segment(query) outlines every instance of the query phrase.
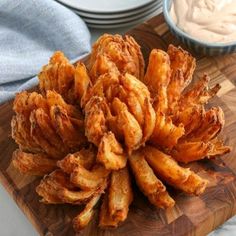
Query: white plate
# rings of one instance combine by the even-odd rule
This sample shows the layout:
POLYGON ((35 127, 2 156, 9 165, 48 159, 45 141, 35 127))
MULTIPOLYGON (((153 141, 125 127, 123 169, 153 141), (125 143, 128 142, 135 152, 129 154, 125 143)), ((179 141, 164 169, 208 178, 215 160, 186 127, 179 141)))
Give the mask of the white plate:
POLYGON ((80 16, 89 18, 102 19, 118 19, 120 18, 133 16, 148 10, 155 6, 155 5, 159 3, 162 4, 162 1, 160 0, 159 0, 152 2, 153 3, 147 5, 147 6, 131 11, 120 13, 114 14, 116 13, 111 14, 107 14, 91 13, 86 12, 77 10, 73 8, 71 8, 71 10, 76 11, 80 16))
POLYGON ((144 17, 149 15, 150 14, 154 11, 160 8, 161 8, 161 3, 154 6, 150 9, 142 13, 129 17, 122 18, 118 19, 108 19, 100 20, 102 19, 97 19, 82 17, 82 18, 86 23, 97 24, 105 25, 110 24, 115 24, 126 23, 132 21, 137 20, 144 17))
POLYGON ((154 10, 154 12, 150 14, 149 15, 139 19, 129 22, 117 24, 108 24, 104 25, 100 24, 95 24, 87 23, 87 26, 95 29, 112 29, 116 28, 129 27, 134 26, 146 21, 147 20, 161 13, 162 12, 162 8, 157 9, 159 10, 154 10))
POLYGON ((93 13, 114 13, 126 11, 130 11, 135 9, 140 8, 149 4, 156 0, 57 0, 60 2, 70 7, 80 10, 93 13))

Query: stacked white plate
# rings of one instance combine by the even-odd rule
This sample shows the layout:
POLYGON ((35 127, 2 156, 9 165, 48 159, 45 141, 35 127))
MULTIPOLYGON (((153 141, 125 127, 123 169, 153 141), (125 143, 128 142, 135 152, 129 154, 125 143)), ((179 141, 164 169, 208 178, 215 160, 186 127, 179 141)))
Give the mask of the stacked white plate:
POLYGON ((56 0, 58 1, 72 10, 80 16, 86 22, 89 27, 107 29, 111 28, 126 27, 138 24, 144 21, 161 12, 162 4, 162 0, 56 0))

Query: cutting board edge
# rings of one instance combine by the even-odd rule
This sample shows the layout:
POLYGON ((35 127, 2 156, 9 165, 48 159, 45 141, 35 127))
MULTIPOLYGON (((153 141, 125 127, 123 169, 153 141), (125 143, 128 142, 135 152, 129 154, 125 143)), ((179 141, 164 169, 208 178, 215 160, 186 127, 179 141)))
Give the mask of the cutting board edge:
MULTIPOLYGON (((221 226, 225 223, 230 219, 235 216, 236 216, 236 201, 234 201, 232 206, 234 210, 231 213, 227 214, 225 218, 221 218, 221 221, 217 224, 214 225, 214 229, 213 229, 209 227, 209 229, 203 234, 196 234, 196 229, 200 226, 196 226, 186 235, 181 235, 184 236, 205 236, 211 233, 215 230, 217 230, 217 228, 221 226)), ((203 220, 206 221, 210 219, 210 217, 207 217, 207 218, 203 220)))

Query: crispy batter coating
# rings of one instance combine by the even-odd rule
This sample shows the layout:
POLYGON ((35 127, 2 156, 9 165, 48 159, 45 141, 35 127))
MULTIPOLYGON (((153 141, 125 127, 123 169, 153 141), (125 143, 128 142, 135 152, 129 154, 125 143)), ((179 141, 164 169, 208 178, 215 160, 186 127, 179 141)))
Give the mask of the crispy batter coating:
POLYGON ((18 114, 14 116, 13 115, 11 122, 12 133, 12 137, 19 146, 20 144, 21 149, 24 151, 26 151, 34 153, 39 153, 43 152, 43 150, 40 145, 39 145, 35 142, 31 136, 30 131, 30 124, 24 115, 18 114))
POLYGON ((50 116, 52 120, 54 127, 61 138, 66 145, 73 150, 79 147, 87 142, 87 141, 82 131, 79 130, 72 122, 67 113, 65 109, 58 105, 57 105, 50 107, 50 116))
POLYGON ((86 135, 91 143, 92 142, 97 146, 98 146, 103 135, 109 130, 113 132, 116 138, 120 141, 124 140, 129 153, 136 149, 147 141, 152 134, 155 124, 156 117, 155 112, 151 104, 150 93, 145 85, 133 76, 127 73, 124 75, 117 75, 113 73, 109 73, 100 76, 92 87, 88 90, 83 98, 82 105, 86 104, 84 109, 85 113, 85 127, 86 135))
POLYGON ((162 182, 157 177, 154 173, 150 166, 148 164, 144 157, 144 155, 141 150, 139 150, 131 154, 129 157, 129 162, 133 173, 135 177, 136 182, 140 189, 149 200, 151 203, 157 207, 164 208, 168 208, 172 207, 175 203, 175 201, 171 198, 166 190, 166 188, 162 182))
MULTIPOLYGON (((207 75, 204 75, 204 76, 191 86, 191 84, 187 90, 187 91, 182 94, 181 93, 181 97, 178 101, 178 103, 175 107, 175 111, 173 112, 175 116, 173 118, 176 124, 183 123, 184 125, 187 120, 188 122, 188 116, 194 116, 193 122, 197 124, 199 120, 204 112, 204 106, 210 99, 216 95, 220 88, 220 84, 217 84, 212 88, 209 89, 208 86, 210 79, 207 75)), ((188 133, 189 132, 187 128, 186 133, 188 133)))
POLYGON ((56 160, 53 159, 46 155, 47 154, 39 153, 35 154, 29 153, 24 152, 18 149, 17 149, 13 152, 12 157, 12 162, 15 168, 19 170, 22 174, 43 176, 51 172, 58 167, 56 165, 56 160))
POLYGON ((65 153, 64 153, 59 149, 50 143, 50 142, 46 137, 45 132, 42 130, 41 129, 37 122, 36 115, 36 111, 35 110, 31 112, 30 119, 31 128, 30 132, 32 139, 33 137, 34 142, 38 144, 47 154, 55 159, 59 159, 63 157, 65 153))
POLYGON ((109 206, 109 202, 108 193, 107 191, 104 195, 102 203, 100 210, 99 217, 99 227, 102 228, 115 228, 117 227, 119 223, 119 219, 117 218, 113 218, 111 214, 110 215, 109 206))
POLYGON ((44 176, 44 177, 40 182, 40 184, 36 187, 36 191, 41 198, 42 196, 41 202, 45 203, 46 204, 63 204, 64 202, 59 194, 60 190, 66 187, 74 191, 75 187, 70 183, 69 178, 65 173, 60 170, 56 170, 54 171, 48 175, 44 176))
POLYGON ((169 83, 171 70, 170 67, 170 62, 168 54, 161 50, 154 49, 152 50, 149 58, 149 62, 148 66, 147 71, 144 78, 144 82, 148 87, 152 94, 155 99, 154 107, 156 114, 156 121, 154 130, 150 139, 151 143, 155 145, 160 146, 164 148, 172 149, 177 143, 179 138, 184 135, 184 128, 182 124, 180 124, 177 126, 173 124, 171 117, 169 117, 167 113, 168 109, 167 87, 169 83))
POLYGON ((193 130, 198 128, 201 123, 204 122, 204 118, 206 117, 204 105, 213 97, 214 97, 219 90, 220 89, 220 85, 216 84, 213 88, 209 89, 208 84, 210 79, 206 74, 204 77, 199 80, 184 93, 182 94, 180 100, 179 98, 178 104, 175 108, 173 119, 173 120, 176 125, 181 123, 184 124, 185 128, 185 133, 186 135, 193 131, 193 130))
POLYGON ((94 64, 91 64, 91 58, 89 65, 89 70, 90 78, 92 79, 92 83, 95 84, 100 77, 101 76, 105 74, 109 74, 111 73, 115 75, 119 75, 120 74, 119 70, 116 65, 115 62, 110 59, 109 56, 105 55, 98 54, 95 60, 94 64))
POLYGON ((192 171, 190 169, 184 168, 178 165, 178 163, 170 156, 162 152, 155 148, 150 146, 146 146, 143 150, 143 154, 144 154, 147 161, 156 173, 166 182, 176 188, 180 189, 186 193, 198 195, 204 192, 208 182, 207 180, 201 178, 192 171))
MULTIPOLYGON (((155 97, 158 93, 162 92, 164 94, 160 97, 166 96, 166 90, 170 80, 171 70, 170 65, 170 61, 169 57, 167 53, 159 49, 153 49, 150 54, 149 58, 149 62, 147 68, 146 74, 145 74, 143 82, 146 84, 153 97, 155 97)), ((162 111, 163 111, 167 108, 167 104, 164 104, 162 111)))
POLYGON ((161 147, 164 149, 171 149, 175 146, 177 145, 179 139, 183 136, 185 131, 184 128, 183 124, 177 125, 179 126, 174 125, 170 117, 166 117, 163 113, 157 113, 156 124, 152 136, 151 135, 150 141, 153 145, 161 147))
POLYGON ((202 194, 205 190, 207 186, 208 182, 209 181, 202 178, 198 175, 193 172, 192 171, 189 177, 181 187, 180 189, 189 194, 193 194, 198 196, 198 195, 202 194))
POLYGON ((107 181, 105 178, 104 180, 96 189, 85 191, 72 191, 68 189, 64 188, 61 193, 62 193, 62 198, 65 203, 76 204, 82 204, 86 203, 93 197, 104 192, 104 191, 107 187, 107 181))
POLYGON ((64 153, 68 153, 70 151, 68 147, 64 145, 63 141, 60 137, 55 131, 54 126, 53 128, 52 122, 49 116, 43 109, 40 108, 36 110, 35 109, 34 113, 36 121, 41 131, 46 131, 48 132, 43 132, 43 134, 46 140, 61 151, 64 155, 64 153))
POLYGON ((73 205, 78 205, 86 203, 92 198, 96 195, 102 193, 106 187, 107 185, 106 180, 96 189, 85 191, 78 190, 70 181, 68 175, 67 175, 63 172, 61 170, 57 170, 48 175, 47 175, 42 179, 40 183, 37 187, 36 190, 38 194, 42 197, 42 202, 50 204, 64 203, 75 204, 73 205))
POLYGON ((68 60, 64 55, 62 52, 58 51, 54 53, 54 54, 51 58, 48 65, 45 65, 42 69, 38 76, 39 80, 39 84, 40 90, 43 95, 45 95, 47 90, 53 90, 57 92, 62 95, 65 100, 70 103, 74 103, 73 98, 70 97, 70 93, 68 93, 72 88, 74 80, 74 76, 75 70, 74 66, 70 64, 68 60))
POLYGON ((180 47, 175 47, 174 45, 170 44, 168 47, 168 48, 167 52, 170 58, 171 62, 171 66, 174 71, 180 69, 183 71, 184 75, 186 81, 188 81, 187 83, 191 82, 192 78, 193 71, 195 70, 196 64, 196 59, 192 57, 190 53, 184 50, 180 47))
POLYGON ((101 192, 99 188, 95 190, 83 191, 73 191, 69 190, 66 188, 61 188, 60 190, 59 188, 58 195, 59 195, 61 200, 65 203, 76 205, 86 204, 94 195, 101 192))
POLYGON ((110 102, 112 101, 114 97, 118 96, 119 88, 119 77, 117 74, 113 73, 108 73, 101 75, 96 81, 96 83, 92 86, 88 88, 85 94, 82 98, 81 105, 83 107, 88 103, 91 98, 95 96, 103 98, 105 98, 110 102))
POLYGON ((88 66, 89 73, 93 83, 94 83, 99 76, 103 74, 108 72, 123 73, 129 73, 133 75, 138 79, 142 79, 144 72, 144 60, 139 46, 132 37, 127 35, 123 37, 119 35, 113 35, 105 34, 101 36, 93 46, 89 61, 88 66))
POLYGON ((127 217, 129 209, 129 205, 130 205, 133 199, 133 194, 131 186, 131 181, 128 168, 127 166, 124 168, 116 171, 112 171, 109 189, 108 204, 109 211, 112 218, 121 222, 125 220, 127 217))
POLYGON ((138 122, 133 115, 129 112, 128 108, 125 103, 121 102, 118 98, 115 98, 112 103, 112 109, 116 118, 117 129, 118 129, 120 134, 121 132, 124 138, 125 145, 127 146, 129 154, 132 150, 138 149, 137 148, 141 145, 142 139, 142 130, 138 122))
POLYGON ((61 160, 57 162, 57 166, 62 169, 65 173, 70 174, 80 165, 89 170, 89 169, 93 168, 92 167, 95 163, 96 157, 96 153, 94 149, 92 148, 86 149, 84 148, 79 151, 75 153, 71 154, 69 154, 64 158, 61 160))
POLYGON ((50 91, 50 90, 46 92, 46 99, 49 107, 55 106, 57 105, 61 107, 66 110, 67 113, 70 118, 83 119, 83 117, 78 107, 78 106, 67 104, 63 98, 60 94, 54 91, 50 91))
POLYGON ((212 150, 211 150, 207 153, 207 157, 209 158, 214 157, 219 155, 223 155, 229 153, 232 149, 231 147, 227 146, 224 145, 223 141, 218 139, 219 138, 216 138, 210 141, 210 142, 212 145, 212 150))
POLYGON ((196 106, 190 107, 187 108, 182 111, 177 111, 177 114, 174 116, 172 116, 173 123, 177 125, 179 124, 183 124, 184 125, 185 133, 186 136, 194 130, 196 130, 199 126, 200 125, 202 120, 205 115, 205 110, 203 106, 201 104, 200 106, 196 106))
POLYGON ((27 119, 30 115, 31 111, 38 108, 42 108, 43 110, 48 111, 48 105, 46 99, 40 94, 36 92, 28 93, 30 92, 24 91, 22 92, 17 94, 14 100, 13 106, 13 110, 18 114, 20 114, 26 117, 27 119))
POLYGON ((107 131, 108 130, 106 122, 106 114, 108 110, 107 104, 103 98, 97 96, 93 96, 86 105, 85 108, 85 134, 89 141, 98 146, 103 136, 107 131))
POLYGON ((218 153, 218 152, 223 154, 229 152, 230 148, 226 146, 224 147, 221 143, 217 142, 215 143, 211 141, 219 134, 222 129, 224 125, 224 113, 220 107, 214 107, 206 112, 202 113, 201 118, 197 124, 193 121, 190 127, 191 132, 180 140, 178 144, 174 148, 171 153, 172 155, 177 161, 186 163, 202 159, 206 157, 214 156, 213 152, 214 153, 218 153))
POLYGON ((87 88, 90 82, 90 79, 87 70, 85 66, 82 62, 78 62, 76 66, 72 65, 62 52, 58 51, 54 53, 49 62, 49 64, 44 66, 38 76, 39 80, 39 84, 40 90, 43 95, 47 95, 47 91, 54 91, 61 95, 66 102, 70 104, 80 104, 80 100, 87 88))
POLYGON ((86 205, 84 210, 77 216, 73 219, 73 228, 74 228, 76 232, 78 232, 85 227, 86 227, 92 218, 94 214, 94 208, 100 199, 102 194, 104 193, 104 191, 107 187, 107 180, 104 180, 106 181, 102 183, 98 191, 95 192, 93 197, 88 202, 86 205))
POLYGON ((103 136, 98 148, 97 161, 103 164, 107 170, 116 170, 124 168, 126 166, 127 158, 127 157, 121 145, 116 139, 113 133, 112 132, 108 132, 103 136))
POLYGON ((142 192, 146 195, 152 194, 157 192, 161 192, 166 190, 165 186, 162 183, 155 175, 153 171, 145 159, 144 156, 140 150, 139 150, 130 155, 129 158, 129 162, 137 183, 142 192))
POLYGON ((85 94, 91 82, 86 68, 84 64, 82 62, 78 62, 75 69, 74 84, 74 88, 75 98, 81 101, 81 99, 85 94))
POLYGON ((185 51, 180 47, 176 47, 172 45, 169 45, 167 52, 170 58, 171 74, 170 81, 167 90, 169 108, 168 109, 171 114, 175 113, 176 106, 178 106, 178 103, 181 98, 182 93, 183 91, 189 84, 192 80, 194 71, 196 66, 196 62, 195 58, 192 57, 191 54, 186 51, 185 51))
POLYGON ((223 110, 219 107, 213 107, 205 113, 200 123, 198 128, 192 131, 186 138, 187 140, 196 141, 201 141, 205 142, 209 141, 213 139, 219 134, 223 127, 225 122, 223 110))
POLYGON ((177 110, 176 108, 181 97, 181 95, 185 87, 186 82, 182 70, 176 70, 174 73, 172 70, 171 77, 171 78, 167 88, 168 107, 168 113, 172 115, 176 115, 177 110))
POLYGON ((208 86, 209 80, 210 82, 210 77, 206 75, 205 75, 200 79, 187 90, 181 97, 180 101, 179 101, 181 109, 184 109, 191 106, 196 105, 206 104, 211 98, 215 96, 220 89, 221 88, 219 84, 217 84, 212 88, 209 89, 208 86))
POLYGON ((86 205, 83 211, 73 219, 73 227, 75 231, 75 232, 79 232, 81 230, 86 227, 91 220, 94 215, 95 211, 95 209, 94 208, 100 199, 101 198, 101 194, 97 194, 99 195, 95 195, 86 205))
POLYGON ((88 170, 84 167, 82 165, 78 165, 73 171, 70 176, 70 181, 76 186, 83 190, 92 190, 96 189, 106 180, 110 173, 110 170, 107 170, 104 166, 100 165, 95 165, 92 170, 88 170))
POLYGON ((15 99, 13 108, 16 113, 16 116, 12 118, 11 127, 12 125, 12 136, 19 145, 21 149, 33 153, 44 152, 55 159, 59 159, 65 156, 68 152, 76 150, 82 145, 84 145, 87 141, 84 135, 84 131, 83 118, 78 108, 75 106, 70 105, 65 102, 61 95, 60 95, 54 91, 47 91, 45 98, 40 94, 35 92, 31 93, 25 92, 19 93, 15 99))
POLYGON ((181 141, 183 142, 179 142, 171 152, 172 157, 177 161, 186 163, 202 159, 206 157, 208 152, 209 152, 212 150, 212 146, 210 142, 206 143, 199 141, 201 142, 181 141))
MULTIPOLYGON (((144 144, 149 138, 153 132, 153 130, 155 126, 156 117, 155 112, 151 104, 150 93, 147 88, 146 86, 133 76, 127 73, 125 75, 120 77, 120 82, 126 92, 126 98, 123 99, 126 103, 130 111, 138 122, 140 126, 142 129, 143 135, 141 144, 144 144)), ((120 99, 122 100, 122 98, 120 95, 120 99)))
POLYGON ((198 142, 189 141, 185 141, 178 143, 175 148, 171 151, 171 154, 174 158, 176 160, 179 162, 189 163, 190 162, 200 160, 206 158, 213 158, 218 155, 222 155, 230 152, 231 148, 228 146, 226 146, 220 141, 216 138, 208 142, 196 141, 198 142))

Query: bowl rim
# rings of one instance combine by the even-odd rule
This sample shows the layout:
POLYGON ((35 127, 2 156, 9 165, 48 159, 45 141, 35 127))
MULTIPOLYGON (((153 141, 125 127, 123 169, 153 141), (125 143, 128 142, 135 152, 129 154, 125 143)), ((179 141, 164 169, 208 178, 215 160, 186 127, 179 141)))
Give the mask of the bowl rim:
POLYGON ((236 46, 236 41, 231 42, 227 43, 212 43, 201 41, 191 36, 183 31, 178 27, 176 25, 173 21, 172 18, 169 13, 169 6, 172 4, 173 0, 163 0, 163 12, 166 23, 170 26, 169 27, 173 29, 177 34, 186 38, 194 43, 204 47, 215 48, 225 48, 229 47, 236 46))

